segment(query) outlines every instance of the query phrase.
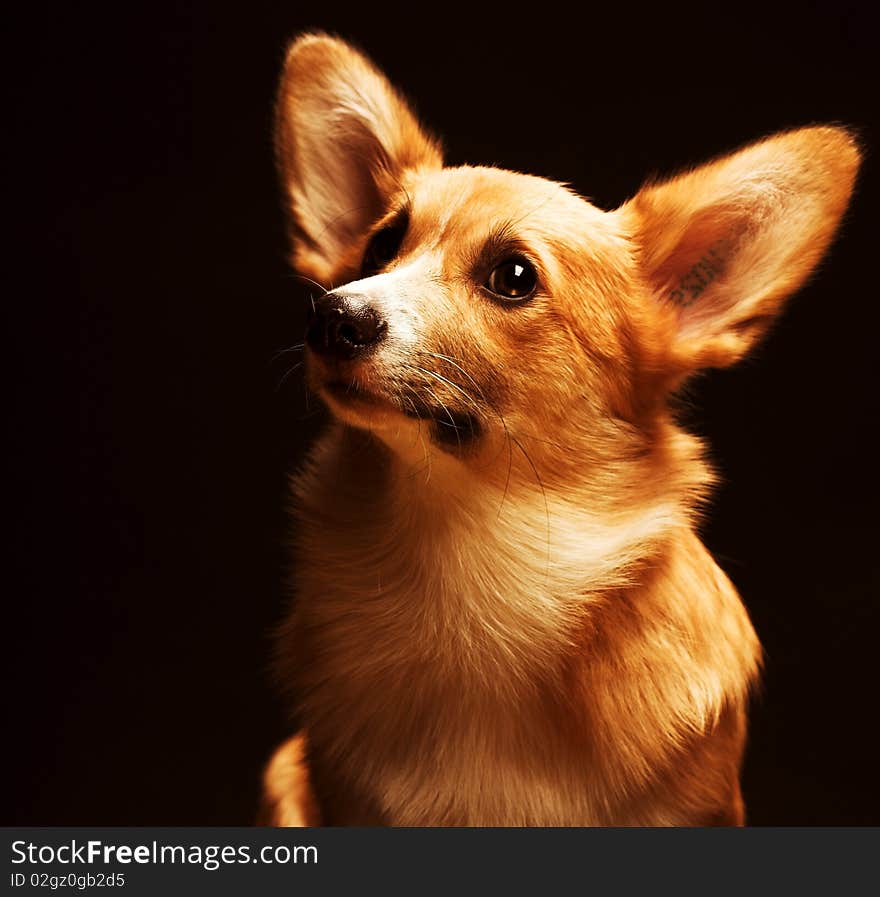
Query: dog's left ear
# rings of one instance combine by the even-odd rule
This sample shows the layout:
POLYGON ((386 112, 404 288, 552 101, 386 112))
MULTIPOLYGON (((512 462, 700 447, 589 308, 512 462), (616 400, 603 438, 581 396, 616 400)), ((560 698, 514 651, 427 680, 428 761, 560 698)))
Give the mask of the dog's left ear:
POLYGON ((849 200, 859 162, 859 153, 851 134, 838 127, 811 127, 777 135, 663 183, 647 186, 619 210, 636 245, 643 276, 672 321, 668 359, 676 380, 699 368, 728 366, 743 356, 764 333, 786 298, 804 282, 828 246, 849 200))
POLYGON ((295 268, 321 281, 328 281, 362 245, 369 227, 387 211, 389 197, 398 190, 408 171, 443 165, 439 148, 420 126, 404 100, 367 58, 340 39, 323 34, 306 34, 295 40, 288 50, 277 101, 275 139, 277 163, 288 202, 295 268))

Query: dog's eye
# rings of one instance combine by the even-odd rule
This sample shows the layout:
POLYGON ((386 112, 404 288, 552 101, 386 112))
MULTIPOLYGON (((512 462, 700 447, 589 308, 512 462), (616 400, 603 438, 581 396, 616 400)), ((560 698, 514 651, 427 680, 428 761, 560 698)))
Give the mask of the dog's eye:
POLYGON ((489 276, 486 286, 492 293, 507 300, 521 301, 531 296, 537 285, 537 275, 532 265, 523 256, 514 256, 504 261, 493 269, 489 276))
POLYGON ((362 276, 366 277, 377 273, 385 267, 397 256, 407 229, 407 221, 404 216, 375 233, 370 240, 365 251, 362 266, 362 276))

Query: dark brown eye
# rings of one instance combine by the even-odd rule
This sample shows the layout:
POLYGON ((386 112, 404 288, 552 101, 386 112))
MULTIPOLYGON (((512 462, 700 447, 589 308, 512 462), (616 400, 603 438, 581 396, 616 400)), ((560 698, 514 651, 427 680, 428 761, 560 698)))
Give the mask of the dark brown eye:
POLYGON ((537 283, 537 275, 531 263, 522 256, 515 256, 505 260, 493 269, 489 276, 486 286, 492 293, 506 300, 513 301, 521 301, 530 297, 536 289, 537 283))
POLYGON ((408 222, 405 216, 401 217, 373 234, 366 248, 362 264, 362 276, 366 277, 374 275, 386 267, 397 255, 406 232, 408 222))

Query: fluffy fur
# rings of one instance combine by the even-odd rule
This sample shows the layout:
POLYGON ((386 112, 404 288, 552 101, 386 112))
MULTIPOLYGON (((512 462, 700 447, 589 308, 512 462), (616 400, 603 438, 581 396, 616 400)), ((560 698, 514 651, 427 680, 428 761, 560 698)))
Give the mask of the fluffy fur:
POLYGON ((781 134, 663 183, 648 185, 618 211, 602 212, 560 184, 495 168, 443 168, 439 149, 384 78, 361 54, 334 37, 306 34, 289 51, 278 98, 277 153, 290 216, 294 265, 302 274, 378 311, 389 330, 378 351, 345 362, 308 355, 308 379, 335 415, 295 483, 297 601, 279 639, 279 666, 303 729, 277 752, 266 772, 265 820, 279 824, 513 825, 675 825, 743 823, 739 771, 745 735, 747 698, 760 667, 760 648, 742 601, 694 533, 695 515, 712 481, 698 441, 677 427, 669 399, 687 376, 703 367, 731 365, 761 337, 786 297, 804 281, 831 240, 852 190, 859 154, 847 131, 818 126, 781 134), (514 251, 538 271, 537 293, 525 303, 502 302, 485 288, 489 271, 514 251), (360 263, 372 234, 406 214, 405 236, 396 256, 378 273, 363 276, 360 263))

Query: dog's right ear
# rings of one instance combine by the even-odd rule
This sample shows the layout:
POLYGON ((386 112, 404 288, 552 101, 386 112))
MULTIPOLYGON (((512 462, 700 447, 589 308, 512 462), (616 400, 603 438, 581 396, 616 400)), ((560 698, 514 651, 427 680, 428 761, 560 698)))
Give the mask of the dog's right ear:
POLYGON ((323 34, 307 34, 296 39, 288 50, 277 101, 275 138, 276 158, 286 196, 292 231, 293 264, 299 271, 325 284, 360 251, 369 228, 388 208, 388 202, 409 170, 443 165, 440 149, 419 125, 411 111, 389 82, 366 58, 343 41, 323 34))

